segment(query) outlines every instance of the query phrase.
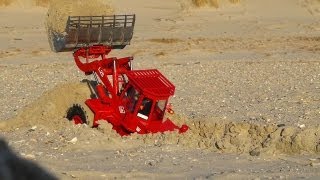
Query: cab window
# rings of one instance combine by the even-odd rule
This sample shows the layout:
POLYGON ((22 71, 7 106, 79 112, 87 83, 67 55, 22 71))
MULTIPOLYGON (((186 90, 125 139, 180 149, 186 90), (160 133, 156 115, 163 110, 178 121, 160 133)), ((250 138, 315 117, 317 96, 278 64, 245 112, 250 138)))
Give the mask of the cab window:
POLYGON ((134 112, 134 110, 140 95, 138 91, 137 90, 132 87, 134 86, 130 86, 125 93, 125 99, 126 97, 128 99, 127 104, 127 108, 130 112, 134 112))
POLYGON ((157 105, 157 109, 158 108, 162 111, 166 110, 165 109, 166 104, 166 100, 158 100, 156 104, 157 105))

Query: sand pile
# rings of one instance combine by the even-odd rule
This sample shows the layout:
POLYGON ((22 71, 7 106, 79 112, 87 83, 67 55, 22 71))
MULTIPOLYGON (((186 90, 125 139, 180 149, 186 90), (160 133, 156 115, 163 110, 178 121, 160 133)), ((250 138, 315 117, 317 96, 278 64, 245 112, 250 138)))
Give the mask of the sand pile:
POLYGON ((300 5, 305 8, 306 8, 309 13, 313 15, 319 15, 320 13, 320 1, 318 0, 302 0, 304 1, 299 1, 300 5))
POLYGON ((105 15, 109 15, 114 13, 113 9, 111 6, 109 1, 105 0, 76 0, 72 1, 68 0, 56 0, 51 3, 50 3, 47 16, 46 23, 47 29, 58 33, 62 33, 65 31, 66 23, 69 15, 70 16, 89 16, 98 15, 96 16, 105 15))
POLYGON ((198 8, 196 9, 205 7, 214 8, 220 8, 226 6, 228 6, 228 4, 236 4, 240 3, 240 0, 179 0, 180 5, 181 9, 182 10, 188 12, 193 9, 198 8))
POLYGON ((12 2, 12 0, 0 0, 0 6, 9 6, 12 2))
POLYGON ((0 0, 0 6, 9 6, 26 7, 35 7, 33 6, 47 7, 49 4, 50 0, 0 0))
MULTIPOLYGON (((219 119, 186 121, 191 130, 184 134, 180 134, 177 132, 171 132, 143 135, 133 134, 127 137, 121 137, 111 130, 111 125, 107 123, 103 123, 98 129, 84 128, 72 128, 72 123, 65 119, 66 111, 72 104, 77 103, 84 105, 83 102, 92 94, 86 82, 82 83, 78 83, 61 85, 46 93, 40 98, 27 107, 14 119, 0 125, 0 129, 3 131, 14 129, 18 127, 25 127, 29 128, 35 125, 39 126, 43 126, 54 131, 63 131, 64 134, 76 135, 84 140, 90 139, 92 135, 103 138, 99 144, 104 144, 107 138, 106 148, 111 147, 119 147, 129 142, 134 142, 135 146, 148 145, 160 146, 171 144, 177 144, 185 147, 206 149, 219 152, 226 152, 249 153, 252 155, 285 153, 288 154, 294 154, 306 152, 311 153, 320 153, 320 126, 316 126, 308 128, 304 127, 295 127, 279 126, 271 124, 254 124, 246 122, 231 122, 219 119)), ((186 118, 175 115, 170 118, 180 126, 186 118)))
POLYGON ((195 121, 192 127, 194 135, 189 135, 191 139, 198 139, 198 146, 201 148, 208 148, 213 150, 217 150, 225 152, 236 152, 257 154, 264 153, 268 154, 285 153, 289 154, 294 153, 310 152, 311 153, 320 153, 320 146, 319 142, 320 134, 320 126, 306 129, 302 129, 297 127, 279 127, 275 125, 252 124, 245 122, 240 123, 211 121, 195 121))
POLYGON ((205 149, 216 152, 235 153, 248 153, 254 156, 264 155, 281 154, 320 153, 320 144, 319 140, 320 136, 320 126, 304 129, 293 127, 278 127, 275 125, 266 125, 247 123, 245 122, 241 123, 229 122, 221 120, 197 120, 189 123, 190 129, 186 134, 181 134, 169 132, 162 134, 150 134, 142 136, 134 134, 133 137, 138 139, 142 139, 144 144, 152 144, 156 146, 171 144, 177 144, 194 149, 195 148, 205 149))
POLYGON ((22 110, 17 116, 17 117, 12 120, 4 122, 6 124, 0 124, 0 129, 7 130, 13 129, 19 127, 30 127, 36 125, 45 125, 46 127, 55 129, 64 127, 68 121, 64 118, 69 107, 70 107, 74 104, 79 104, 84 106, 84 102, 87 98, 91 96, 91 92, 89 86, 87 82, 78 82, 80 83, 66 84, 60 85, 52 90, 47 92, 40 98, 35 101, 22 110))
MULTIPOLYGON (((217 0, 191 0, 192 4, 197 7, 201 7, 208 6, 212 7, 219 8, 220 3, 222 3, 222 1, 220 0, 221 1, 217 0)), ((228 0, 228 2, 232 3, 236 4, 234 3, 238 3, 241 1, 239 0, 228 0)))

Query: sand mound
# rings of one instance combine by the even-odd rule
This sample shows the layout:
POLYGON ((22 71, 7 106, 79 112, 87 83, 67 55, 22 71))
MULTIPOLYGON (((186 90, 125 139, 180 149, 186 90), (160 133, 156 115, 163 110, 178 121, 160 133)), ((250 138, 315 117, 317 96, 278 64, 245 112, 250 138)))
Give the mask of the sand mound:
MULTIPOLYGON (((197 7, 201 7, 208 6, 212 7, 219 8, 220 3, 223 1, 219 0, 221 1, 217 0, 191 0, 192 4, 197 7)), ((238 3, 241 1, 239 0, 228 0, 228 2, 232 3, 236 4, 234 3, 238 3)))
POLYGON ((12 0, 0 0, 0 6, 9 6, 12 2, 12 0))
POLYGON ((319 141, 320 135, 320 126, 304 129, 289 127, 278 127, 275 125, 261 125, 248 123, 244 122, 242 123, 228 122, 220 120, 203 121, 197 120, 190 123, 189 121, 190 130, 184 134, 179 134, 176 132, 167 132, 163 134, 150 134, 141 136, 136 134, 132 135, 135 139, 142 139, 144 144, 159 146, 170 144, 178 144, 185 147, 194 148, 206 149, 217 152, 235 153, 248 153, 254 156, 264 155, 281 154, 320 153, 320 145, 319 141))
POLYGON ((180 5, 181 9, 182 10, 188 12, 193 9, 197 9, 205 7, 212 8, 217 9, 215 8, 220 8, 226 6, 228 6, 228 4, 236 4, 240 3, 240 0, 179 0, 180 5))
POLYGON ((210 6, 218 8, 219 6, 218 0, 192 0, 192 4, 196 6, 197 7, 210 6))
POLYGON ((80 83, 68 84, 64 84, 58 86, 52 90, 47 92, 41 97, 25 108, 18 114, 15 119, 6 121, 5 124, 0 125, 0 129, 6 130, 14 129, 20 127, 30 127, 36 125, 44 125, 47 127, 54 129, 64 127, 68 121, 65 118, 67 109, 74 104, 84 105, 84 101, 92 94, 90 90, 89 86, 87 82, 78 82, 80 83))
POLYGON ((69 15, 70 16, 89 16, 98 15, 96 16, 105 15, 109 15, 114 13, 113 9, 110 5, 110 2, 106 0, 76 0, 72 1, 68 0, 55 0, 50 3, 47 15, 46 24, 47 29, 58 33, 62 33, 65 31, 66 23, 69 15))
POLYGON ((33 6, 47 7, 49 4, 50 0, 0 0, 0 6, 10 6, 27 7, 35 7, 33 6))
MULTIPOLYGON (((76 128, 72 127, 72 123, 63 118, 66 114, 66 110, 74 103, 78 103, 84 106, 83 102, 92 95, 87 82, 68 84, 61 85, 46 93, 40 98, 21 111, 15 119, 7 121, 0 126, 1 130, 5 131, 22 127, 42 126, 53 131, 63 131, 64 134, 69 134, 70 137, 76 136, 85 141, 90 139, 93 135, 100 138, 99 145, 105 144, 104 148, 115 147, 125 147, 128 141, 133 142, 134 146, 149 145, 159 146, 171 144, 177 144, 185 147, 207 149, 212 151, 223 152, 250 153, 251 155, 270 154, 276 154, 280 153, 293 154, 306 152, 311 153, 320 153, 320 126, 299 128, 300 127, 290 127, 267 124, 255 124, 244 122, 230 122, 219 119, 202 120, 186 121, 190 128, 187 133, 183 134, 176 132, 171 132, 143 135, 133 134, 127 137, 121 137, 112 130, 112 126, 105 122, 101 122, 102 125, 97 129, 85 128, 76 128)), ((183 124, 186 118, 176 115, 169 117, 179 125, 183 124)), ((79 146, 84 145, 79 142, 79 146)))
POLYGON ((319 15, 320 13, 320 1, 318 0, 302 0, 304 1, 299 1, 300 5, 305 8, 306 8, 309 13, 313 15, 319 15))

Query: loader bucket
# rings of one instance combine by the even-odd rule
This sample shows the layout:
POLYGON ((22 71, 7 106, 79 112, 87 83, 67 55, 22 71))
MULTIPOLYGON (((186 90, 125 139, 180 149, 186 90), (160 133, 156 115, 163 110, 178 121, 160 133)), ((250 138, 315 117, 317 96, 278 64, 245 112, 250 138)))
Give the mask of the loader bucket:
POLYGON ((60 33, 54 32, 49 30, 49 42, 53 51, 58 52, 72 51, 75 49, 95 45, 104 45, 112 47, 114 49, 121 49, 130 44, 131 39, 132 39, 135 21, 135 15, 112 15, 110 16, 69 16, 67 22, 66 28, 64 33, 60 33))

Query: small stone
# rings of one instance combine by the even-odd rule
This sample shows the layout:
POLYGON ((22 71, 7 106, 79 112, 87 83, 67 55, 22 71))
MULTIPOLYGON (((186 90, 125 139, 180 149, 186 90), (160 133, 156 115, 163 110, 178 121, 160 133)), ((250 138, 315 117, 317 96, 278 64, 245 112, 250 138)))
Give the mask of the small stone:
POLYGON ((73 139, 69 141, 70 143, 75 144, 77 141, 77 137, 74 137, 73 139))
POLYGON ((248 153, 252 156, 259 156, 260 154, 260 150, 258 149, 254 149, 248 153))
POLYGON ((155 166, 156 165, 156 161, 152 160, 148 160, 150 161, 147 161, 144 163, 150 166, 155 166))
POLYGON ((286 125, 284 124, 278 124, 277 127, 284 127, 286 125))
POLYGON ((26 156, 25 154, 25 158, 30 159, 35 159, 35 155, 31 154, 27 154, 26 156))
POLYGON ((43 154, 43 152, 39 152, 35 153, 37 156, 42 156, 43 154))
POLYGON ((32 126, 30 130, 31 131, 35 131, 37 128, 37 126, 32 126))
POLYGON ((30 139, 31 142, 37 142, 37 140, 35 139, 30 139))
POLYGON ((301 127, 301 129, 306 127, 305 124, 302 124, 297 126, 299 126, 300 129, 301 127))

